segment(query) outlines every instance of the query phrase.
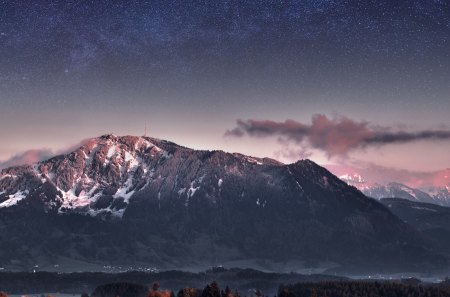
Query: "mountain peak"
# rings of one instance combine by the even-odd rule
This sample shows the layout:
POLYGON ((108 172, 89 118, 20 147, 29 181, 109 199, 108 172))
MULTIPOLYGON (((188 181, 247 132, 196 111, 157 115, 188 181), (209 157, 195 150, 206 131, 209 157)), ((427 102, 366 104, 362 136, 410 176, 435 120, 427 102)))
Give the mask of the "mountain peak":
MULTIPOLYGON (((239 154, 231 154, 220 151, 198 151, 183 147, 169 141, 143 136, 119 136, 112 134, 106 134, 88 140, 82 145, 71 152, 28 166, 9 168, 0 177, 0 208, 12 206, 22 202, 36 188, 44 185, 54 188, 55 195, 44 199, 44 208, 57 210, 62 213, 75 211, 95 215, 102 213, 109 213, 118 217, 122 217, 131 197, 146 188, 151 187, 165 180, 169 172, 180 166, 180 161, 184 166, 193 167, 206 165, 209 167, 223 164, 226 172, 221 174, 242 174, 246 167, 259 166, 282 166, 283 164, 273 159, 252 157, 239 154), (21 195, 27 190, 27 195, 21 195)), ((187 176, 185 181, 181 182, 176 180, 171 191, 192 197, 198 189, 198 185, 209 172, 204 172, 198 177, 187 176)))
POLYGON ((33 165, 7 169, 8 174, 3 174, 0 178, 0 192, 3 196, 0 207, 7 207, 17 204, 24 198, 22 193, 27 190, 29 194, 40 185, 47 185, 54 188, 56 194, 45 199, 44 207, 64 212, 71 210, 82 211, 94 215, 100 212, 109 212, 121 217, 130 198, 134 193, 142 188, 151 176, 151 167, 165 159, 169 158, 169 153, 155 144, 160 141, 155 139, 132 136, 119 136, 108 134, 89 140, 83 145, 68 154, 54 157, 48 160, 33 165), (105 200, 111 201, 109 207, 101 209, 95 205, 99 203, 103 205, 105 200))
MULTIPOLYGON (((44 223, 40 229, 48 228, 50 236, 78 232, 78 236, 60 237, 55 245, 55 238, 39 238, 39 242, 49 242, 52 246, 43 246, 43 252, 57 246, 71 246, 57 251, 64 257, 72 256, 71 252, 81 249, 80 257, 90 260, 108 255, 107 259, 123 258, 123 253, 129 251, 122 243, 139 243, 131 253, 147 263, 173 258, 177 265, 184 259, 195 259, 202 263, 205 255, 222 242, 226 242, 218 254, 225 260, 236 260, 235 254, 245 260, 250 255, 263 259, 285 260, 290 259, 329 259, 340 262, 348 256, 348 243, 356 243, 359 255, 371 255, 366 258, 368 264, 374 253, 381 257, 387 257, 381 247, 389 246, 400 254, 403 247, 397 247, 397 242, 404 242, 411 231, 380 204, 341 181, 324 168, 307 159, 286 165, 273 160, 217 151, 193 150, 170 142, 149 137, 107 135, 90 140, 72 152, 29 166, 11 168, 0 175, 0 213, 16 218, 31 217, 34 222, 44 223), (67 226, 69 231, 59 232, 67 226), (220 241, 214 238, 220 234, 220 241), (329 249, 332 245, 340 248, 329 249)), ((22 248, 10 248, 15 254, 13 259, 31 258, 33 254, 21 254, 22 248)), ((2 232, 5 241, 15 235, 2 232)), ((40 245, 33 241, 33 249, 40 245)))

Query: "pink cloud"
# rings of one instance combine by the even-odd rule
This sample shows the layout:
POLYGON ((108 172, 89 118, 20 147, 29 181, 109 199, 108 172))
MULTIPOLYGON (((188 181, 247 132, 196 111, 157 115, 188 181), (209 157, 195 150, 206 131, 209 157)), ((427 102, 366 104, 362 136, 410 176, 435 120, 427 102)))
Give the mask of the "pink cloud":
POLYGON ((91 138, 85 139, 78 143, 73 145, 68 146, 64 148, 60 149, 55 152, 48 148, 27 150, 27 151, 17 154, 6 160, 0 162, 0 169, 16 166, 33 164, 42 161, 46 160, 56 155, 60 155, 69 153, 82 146, 85 144, 89 144, 90 142, 95 141, 91 138))
POLYGON ((35 149, 33 150, 29 150, 22 153, 17 154, 10 158, 10 159, 0 162, 0 169, 15 166, 31 164, 44 160, 48 159, 54 155, 52 151, 49 149, 35 149))
POLYGON ((386 127, 376 126, 364 121, 356 121, 344 116, 329 118, 325 115, 317 114, 312 117, 310 125, 290 119, 283 122, 279 122, 268 120, 238 120, 236 128, 226 131, 225 136, 230 137, 241 137, 245 136, 256 137, 266 137, 275 136, 280 138, 284 141, 289 141, 293 143, 309 145, 313 149, 317 149, 326 153, 328 157, 337 156, 347 156, 351 151, 363 149, 370 146, 381 146, 389 144, 399 144, 408 143, 421 140, 425 141, 450 140, 450 130, 431 130, 411 131, 395 130, 391 127, 386 127))

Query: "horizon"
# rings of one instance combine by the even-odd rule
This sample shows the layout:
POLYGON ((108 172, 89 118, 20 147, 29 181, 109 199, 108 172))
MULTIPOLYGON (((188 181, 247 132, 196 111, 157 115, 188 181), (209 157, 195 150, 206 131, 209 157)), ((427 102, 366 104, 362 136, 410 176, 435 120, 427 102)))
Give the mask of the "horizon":
MULTIPOLYGON (((387 168, 383 167, 377 168, 375 164, 363 164, 363 166, 353 166, 345 164, 320 163, 309 156, 300 156, 296 160, 291 158, 287 159, 280 158, 276 155, 271 156, 244 154, 248 156, 260 158, 270 158, 287 165, 302 160, 310 160, 324 167, 338 177, 355 175, 363 177, 364 183, 386 185, 390 183, 400 183, 413 188, 417 188, 425 191, 431 187, 446 187, 450 186, 450 168, 442 168, 442 170, 427 171, 421 172, 402 171, 395 168, 387 168), (383 173, 385 178, 381 180, 374 171, 374 167, 383 173), (407 179, 402 179, 403 176, 407 176, 407 179)), ((232 154, 243 154, 242 152, 222 149, 218 148, 195 148, 187 146, 185 144, 176 142, 171 139, 146 135, 147 131, 145 130, 143 135, 136 135, 128 134, 120 135, 113 133, 105 133, 98 136, 84 138, 84 139, 73 144, 53 150, 48 148, 40 149, 32 149, 21 152, 4 161, 0 161, 0 170, 15 166, 26 165, 31 165, 61 155, 65 155, 87 143, 88 141, 111 135, 118 137, 124 137, 128 136, 137 137, 141 137, 174 142, 175 144, 195 150, 222 151, 232 154)))

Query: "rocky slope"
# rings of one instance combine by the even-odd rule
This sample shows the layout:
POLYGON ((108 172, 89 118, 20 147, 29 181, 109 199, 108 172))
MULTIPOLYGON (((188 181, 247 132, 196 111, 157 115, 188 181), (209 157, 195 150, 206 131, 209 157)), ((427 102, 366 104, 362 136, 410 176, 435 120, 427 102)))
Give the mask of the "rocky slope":
POLYGON ((334 267, 336 271, 421 271, 447 268, 446 257, 442 256, 415 230, 400 220, 382 205, 342 181, 323 168, 308 160, 286 165, 270 159, 263 159, 217 151, 195 151, 170 142, 146 137, 104 135, 91 141, 69 154, 55 157, 35 165, 3 169, 0 178, 0 238, 2 245, 0 252, 0 266, 13 269, 22 269, 36 265, 48 267, 70 263, 93 263, 101 265, 155 266, 162 269, 169 268, 195 269, 221 264, 232 266, 294 270, 305 268, 325 269, 334 267))

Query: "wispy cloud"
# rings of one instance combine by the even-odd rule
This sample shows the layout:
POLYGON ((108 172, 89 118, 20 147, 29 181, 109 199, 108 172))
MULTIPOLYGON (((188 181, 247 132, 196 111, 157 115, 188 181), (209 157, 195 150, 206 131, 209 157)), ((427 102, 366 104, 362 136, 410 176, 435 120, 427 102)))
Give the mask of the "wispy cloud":
POLYGON ((450 140, 450 130, 430 130, 412 131, 396 130, 391 127, 376 126, 364 121, 356 121, 344 116, 329 118, 325 115, 317 114, 312 117, 311 123, 304 123, 290 119, 283 122, 279 122, 270 120, 237 120, 237 126, 224 134, 228 137, 242 137, 246 136, 255 137, 265 137, 274 136, 279 137, 284 141, 288 141, 300 144, 302 143, 307 145, 311 148, 320 150, 326 153, 329 157, 336 156, 345 156, 352 151, 372 146, 381 146, 391 144, 403 144, 422 140, 427 141, 450 140))
POLYGON ((71 152, 92 140, 92 138, 87 138, 76 144, 65 147, 56 151, 47 148, 37 149, 33 149, 18 153, 10 158, 6 160, 0 162, 0 170, 6 168, 14 166, 34 164, 35 163, 46 160, 54 156, 64 154, 71 152))
POLYGON ((1 169, 9 167, 22 165, 31 164, 47 159, 53 156, 55 154, 49 149, 36 149, 32 150, 29 150, 15 155, 7 160, 0 162, 0 169, 1 169))

